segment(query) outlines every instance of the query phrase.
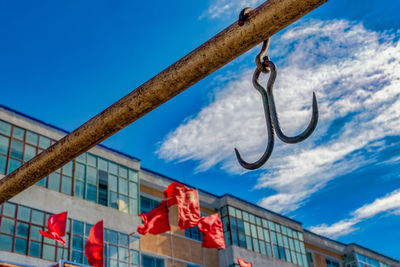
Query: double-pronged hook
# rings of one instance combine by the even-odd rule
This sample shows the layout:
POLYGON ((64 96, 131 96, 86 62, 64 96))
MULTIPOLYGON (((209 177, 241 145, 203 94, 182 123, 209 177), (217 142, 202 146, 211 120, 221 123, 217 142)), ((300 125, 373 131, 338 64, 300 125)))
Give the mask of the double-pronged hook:
POLYGON ((260 159, 253 163, 248 163, 244 161, 236 148, 235 149, 236 156, 241 166, 247 169, 252 170, 259 168, 268 160, 273 150, 274 142, 274 130, 279 139, 286 143, 298 143, 310 136, 316 127, 318 120, 318 107, 315 93, 313 93, 312 116, 307 128, 300 134, 293 137, 289 137, 284 134, 280 127, 273 94, 273 87, 277 73, 276 65, 266 56, 269 45, 269 39, 264 41, 261 52, 257 56, 255 60, 257 67, 254 72, 252 81, 255 88, 260 93, 262 97, 266 122, 267 127, 268 141, 267 147, 264 153, 260 159), (260 74, 263 73, 270 73, 267 85, 267 88, 262 87, 258 81, 260 74))

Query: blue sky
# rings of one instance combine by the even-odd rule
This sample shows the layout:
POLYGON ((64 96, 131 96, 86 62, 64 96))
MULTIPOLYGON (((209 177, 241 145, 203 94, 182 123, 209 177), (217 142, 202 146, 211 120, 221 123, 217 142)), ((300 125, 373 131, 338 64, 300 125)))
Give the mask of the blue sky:
MULTIPOLYGON (((332 0, 272 38, 269 55, 278 67, 275 95, 282 126, 290 134, 297 134, 309 121, 312 92, 316 92, 320 110, 320 121, 314 134, 301 144, 289 145, 277 141, 270 161, 260 170, 249 172, 240 169, 232 148, 237 147, 246 160, 256 159, 264 150, 266 141, 264 120, 259 97, 251 85, 251 75, 254 69, 254 57, 258 52, 258 46, 107 140, 104 144, 142 159, 142 166, 217 194, 230 193, 303 222, 304 227, 346 243, 354 242, 399 259, 400 219, 400 47, 400 2, 391 0, 361 1, 332 0)), ((156 1, 150 2, 114 1, 17 1, 0 1, 0 86, 2 94, 2 104, 71 131, 207 40, 237 19, 238 12, 245 6, 256 6, 262 2, 255 0, 237 1, 218 0, 208 1, 156 1)))

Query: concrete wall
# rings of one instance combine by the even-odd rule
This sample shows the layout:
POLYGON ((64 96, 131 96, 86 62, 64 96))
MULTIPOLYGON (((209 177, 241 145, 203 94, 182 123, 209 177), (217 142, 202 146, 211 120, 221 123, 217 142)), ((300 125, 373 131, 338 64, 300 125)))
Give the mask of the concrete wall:
POLYGON ((0 251, 0 260, 3 260, 9 262, 26 265, 38 267, 49 267, 53 262, 45 260, 32 257, 29 257, 24 255, 12 253, 4 251, 0 251))

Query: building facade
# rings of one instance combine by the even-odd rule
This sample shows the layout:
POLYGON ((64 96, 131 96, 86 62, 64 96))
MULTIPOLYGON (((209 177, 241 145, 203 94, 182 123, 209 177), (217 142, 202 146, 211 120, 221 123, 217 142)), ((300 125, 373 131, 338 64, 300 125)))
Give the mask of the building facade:
MULTIPOLYGON (((99 220, 104 220, 105 258, 105 266, 139 267, 197 267, 202 266, 219 267, 238 266, 235 258, 240 257, 256 266, 351 267, 394 267, 400 265, 396 260, 356 244, 344 244, 313 233, 304 229, 301 223, 228 194, 219 197, 199 189, 200 206, 201 212, 204 216, 219 212, 223 225, 227 248, 223 250, 201 248, 201 234, 197 227, 181 231, 178 227, 176 206, 170 209, 171 231, 163 234, 141 236, 135 232, 137 226, 142 224, 138 213, 148 212, 159 204, 163 198, 162 192, 174 180, 142 167, 138 159, 100 145, 83 154, 5 203, 0 205, 0 262, 12 263, 18 266, 50 266, 63 259, 69 262, 78 264, 88 264, 83 250, 91 227, 99 220), (65 247, 39 234, 39 230, 45 230, 48 216, 67 210, 68 216, 65 247)), ((63 130, 0 105, 0 179, 26 162, 67 134, 63 130)))

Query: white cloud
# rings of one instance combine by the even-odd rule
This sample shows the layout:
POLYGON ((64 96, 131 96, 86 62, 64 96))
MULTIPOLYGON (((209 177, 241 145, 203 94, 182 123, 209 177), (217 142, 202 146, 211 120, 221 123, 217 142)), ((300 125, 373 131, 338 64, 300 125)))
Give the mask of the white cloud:
POLYGON ((399 189, 392 192, 381 198, 379 198, 374 201, 359 208, 352 213, 350 218, 342 220, 331 225, 324 224, 312 227, 309 229, 313 232, 334 238, 346 235, 356 230, 355 225, 369 218, 375 217, 377 215, 382 213, 389 212, 396 215, 400 215, 400 189, 399 189))
MULTIPOLYGON (((319 102, 320 118, 316 131, 309 139, 299 144, 293 145, 284 144, 277 140, 273 154, 261 171, 256 188, 268 187, 276 191, 274 195, 267 196, 259 201, 260 205, 278 212, 287 212, 297 209, 315 192, 320 189, 337 176, 350 172, 366 164, 377 161, 373 157, 365 158, 359 150, 376 148, 385 136, 400 135, 400 42, 396 39, 400 34, 380 33, 365 29, 362 24, 354 24, 344 20, 334 21, 312 21, 294 26, 281 35, 273 38, 274 45, 269 53, 272 59, 281 58, 277 63, 278 75, 275 87, 275 94, 279 116, 283 130, 289 135, 293 135, 303 130, 311 116, 311 106, 312 92, 315 91, 319 102)), ((253 70, 242 71, 242 76, 234 77, 215 93, 215 98, 194 117, 188 119, 165 138, 158 151, 159 156, 167 160, 193 160, 199 162, 198 171, 206 170, 216 165, 230 173, 243 174, 244 170, 237 163, 232 148, 237 147, 246 161, 256 160, 264 151, 266 144, 266 128, 263 114, 261 98, 251 84, 251 75, 253 70)))
POLYGON ((256 7, 264 1, 261 0, 217 0, 211 2, 209 8, 205 11, 201 17, 202 18, 206 17, 208 18, 215 19, 224 17, 229 19, 233 16, 234 16, 238 17, 240 12, 243 8, 250 7, 254 8, 256 7))

